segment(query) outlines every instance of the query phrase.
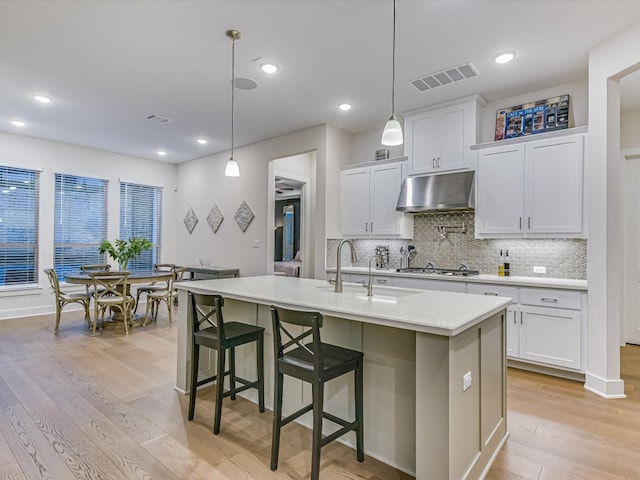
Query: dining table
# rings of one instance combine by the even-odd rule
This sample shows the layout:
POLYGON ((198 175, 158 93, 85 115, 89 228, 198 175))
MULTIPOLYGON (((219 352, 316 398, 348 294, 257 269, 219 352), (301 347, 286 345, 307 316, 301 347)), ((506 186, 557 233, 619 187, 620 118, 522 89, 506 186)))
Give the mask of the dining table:
MULTIPOLYGON (((126 295, 131 295, 130 285, 169 281, 176 272, 168 271, 144 270, 129 270, 126 295)), ((92 285, 93 281, 88 273, 78 271, 76 272, 69 272, 64 275, 65 282, 71 284, 92 285)), ((115 311, 110 319, 113 321, 123 322, 122 313, 115 311)), ((142 323, 144 316, 132 316, 131 323, 137 325, 142 323)), ((135 303, 131 309, 135 312, 135 303)))

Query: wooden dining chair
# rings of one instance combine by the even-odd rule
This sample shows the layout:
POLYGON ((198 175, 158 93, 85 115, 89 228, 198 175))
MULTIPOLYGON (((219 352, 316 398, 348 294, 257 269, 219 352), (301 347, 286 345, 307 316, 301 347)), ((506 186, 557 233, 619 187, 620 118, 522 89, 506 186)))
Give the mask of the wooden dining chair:
POLYGON ((113 312, 119 312, 123 319, 125 335, 129 333, 129 326, 131 323, 132 312, 135 300, 132 296, 128 295, 128 280, 129 272, 125 271, 104 271, 102 272, 89 272, 88 275, 93 280, 94 296, 94 316, 92 330, 92 336, 95 335, 95 331, 100 317, 102 328, 105 324, 105 313, 108 308, 113 312))
POLYGON ((158 310, 161 303, 165 302, 167 306, 169 322, 170 327, 172 324, 172 319, 173 301, 176 295, 173 285, 177 273, 172 272, 171 276, 169 276, 165 282, 157 282, 154 286, 160 286, 162 289, 147 292, 146 309, 143 326, 146 326, 147 322, 151 320, 155 322, 157 320, 158 310))
POLYGON ((48 268, 43 270, 47 276, 51 286, 54 292, 56 304, 56 317, 54 330, 54 334, 58 333, 62 309, 67 305, 77 303, 83 306, 85 313, 85 320, 87 321, 88 327, 91 327, 91 321, 89 313, 89 307, 91 296, 87 293, 67 293, 61 290, 57 275, 54 269, 48 268))
MULTIPOLYGON (((84 273, 106 271, 110 271, 111 265, 109 264, 89 264, 80 266, 80 271, 84 273)), ((86 287, 86 291, 93 297, 93 289, 91 285, 87 283, 86 287)))
MULTIPOLYGON (((162 282, 152 282, 151 284, 138 286, 136 290, 136 301, 134 310, 134 314, 136 313, 138 305, 139 305, 141 296, 144 294, 148 294, 155 291, 161 291, 165 289, 164 281, 162 282)), ((153 271, 156 272, 161 271, 159 272, 166 271, 175 272, 176 268, 176 265, 171 263, 158 263, 154 264, 153 271)))

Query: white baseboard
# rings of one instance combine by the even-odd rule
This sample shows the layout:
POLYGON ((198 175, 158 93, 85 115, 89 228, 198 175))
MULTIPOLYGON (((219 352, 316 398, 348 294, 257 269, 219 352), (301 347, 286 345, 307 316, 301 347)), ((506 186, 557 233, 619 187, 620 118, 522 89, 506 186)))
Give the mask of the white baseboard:
POLYGON ((585 389, 604 398, 611 399, 627 398, 624 392, 624 381, 621 379, 605 379, 588 372, 586 374, 586 382, 584 386, 585 389))

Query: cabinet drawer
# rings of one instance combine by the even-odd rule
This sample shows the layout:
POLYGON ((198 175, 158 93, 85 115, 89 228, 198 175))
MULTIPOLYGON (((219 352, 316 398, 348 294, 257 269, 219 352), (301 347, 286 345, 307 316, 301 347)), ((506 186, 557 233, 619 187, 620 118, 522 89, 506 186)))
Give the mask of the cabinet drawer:
POLYGON ((488 295, 507 297, 510 297, 514 303, 518 303, 518 288, 516 287, 490 284, 468 283, 467 286, 467 293, 471 294, 488 295))
POLYGON ((549 289, 527 288, 521 288, 520 293, 520 303, 527 305, 541 306, 581 310, 581 294, 577 291, 557 290, 549 289))

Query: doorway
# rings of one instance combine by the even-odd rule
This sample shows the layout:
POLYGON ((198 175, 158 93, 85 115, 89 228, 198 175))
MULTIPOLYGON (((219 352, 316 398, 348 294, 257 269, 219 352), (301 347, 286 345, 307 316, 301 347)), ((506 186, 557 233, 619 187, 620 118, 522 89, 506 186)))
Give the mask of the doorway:
POLYGON ((622 341, 623 345, 628 343, 640 345, 640 202, 640 147, 623 151, 622 156, 624 163, 624 263, 625 266, 622 341))
POLYGON ((313 189, 316 156, 315 151, 293 156, 275 159, 270 162, 268 179, 269 183, 268 233, 267 240, 267 273, 310 278, 314 277, 314 238, 312 228, 314 220, 313 189))

